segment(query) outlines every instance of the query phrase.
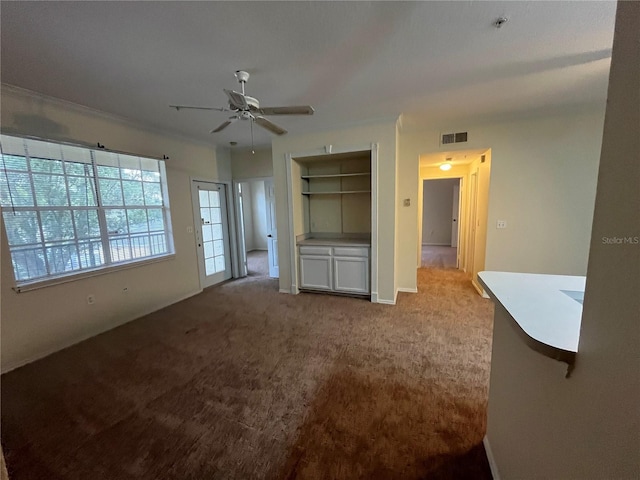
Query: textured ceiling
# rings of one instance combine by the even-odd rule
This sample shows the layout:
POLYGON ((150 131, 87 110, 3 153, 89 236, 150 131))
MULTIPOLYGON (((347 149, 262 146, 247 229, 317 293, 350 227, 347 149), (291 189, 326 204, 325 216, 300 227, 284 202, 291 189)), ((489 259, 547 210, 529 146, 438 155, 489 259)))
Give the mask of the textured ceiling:
MULTIPOLYGON (((249 125, 241 121, 214 135, 208 133, 230 114, 221 112, 169 110, 169 103, 226 106, 224 88, 239 89, 232 72, 241 68, 251 73, 246 92, 260 99, 262 106, 312 104, 317 112, 313 117, 269 117, 292 132, 304 132, 403 116, 403 126, 446 125, 483 118, 508 118, 605 101, 615 10, 615 2, 71 2, 1 2, 1 78, 3 82, 135 120, 162 130, 220 144, 236 141, 242 146, 250 143, 249 125), (499 15, 510 19, 500 30, 491 25, 499 15)), ((256 144, 269 144, 272 135, 255 128, 256 144)))

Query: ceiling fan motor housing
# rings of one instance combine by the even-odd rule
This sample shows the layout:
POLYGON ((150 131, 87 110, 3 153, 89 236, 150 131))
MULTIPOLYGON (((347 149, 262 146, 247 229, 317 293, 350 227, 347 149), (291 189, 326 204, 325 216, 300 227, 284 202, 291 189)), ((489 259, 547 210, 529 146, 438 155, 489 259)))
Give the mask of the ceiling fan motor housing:
POLYGON ((239 82, 244 83, 246 83, 248 80, 250 76, 248 72, 240 70, 235 71, 235 75, 239 82))
POLYGON ((248 105, 250 110, 258 110, 260 107, 259 101, 256 98, 246 95, 244 97, 248 105))

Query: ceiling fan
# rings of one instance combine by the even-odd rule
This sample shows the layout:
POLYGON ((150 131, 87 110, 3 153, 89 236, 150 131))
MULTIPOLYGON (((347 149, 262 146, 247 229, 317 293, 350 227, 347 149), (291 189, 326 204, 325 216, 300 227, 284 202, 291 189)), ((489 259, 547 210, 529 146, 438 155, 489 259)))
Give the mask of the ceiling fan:
MULTIPOLYGON (((245 71, 239 70, 234 73, 241 86, 241 92, 225 89, 223 89, 228 98, 229 103, 229 107, 211 107, 179 105, 169 105, 178 111, 182 109, 208 110, 221 111, 230 111, 235 113, 225 121, 209 133, 215 133, 219 132, 238 120, 249 120, 252 128, 254 123, 277 135, 282 135, 288 133, 285 129, 268 120, 264 115, 312 115, 315 111, 310 105, 298 106, 261 107, 258 99, 245 94, 245 85, 249 78, 249 73, 245 71)), ((252 142, 253 140, 253 129, 252 131, 252 142)))

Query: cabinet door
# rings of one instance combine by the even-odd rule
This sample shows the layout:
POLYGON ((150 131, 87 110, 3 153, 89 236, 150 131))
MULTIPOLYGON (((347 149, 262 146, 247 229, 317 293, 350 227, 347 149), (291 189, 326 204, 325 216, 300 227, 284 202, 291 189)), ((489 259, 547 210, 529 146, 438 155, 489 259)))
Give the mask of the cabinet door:
POLYGON ((361 257, 333 257, 334 277, 334 290, 347 293, 362 293, 366 294, 370 293, 369 288, 369 259, 361 257))
POLYGON ((306 288, 324 290, 332 290, 332 267, 331 256, 322 256, 300 255, 300 288, 306 288))

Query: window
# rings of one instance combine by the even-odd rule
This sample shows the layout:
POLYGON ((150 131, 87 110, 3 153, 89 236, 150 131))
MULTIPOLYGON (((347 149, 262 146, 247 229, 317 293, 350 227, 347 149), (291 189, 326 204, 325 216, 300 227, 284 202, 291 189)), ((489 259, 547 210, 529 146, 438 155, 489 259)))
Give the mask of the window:
POLYGON ((95 271, 173 254, 173 245, 164 161, 57 143, 0 135, 0 149, 2 160, 0 167, 0 205, 7 235, 16 283, 18 288, 89 271, 95 271))

